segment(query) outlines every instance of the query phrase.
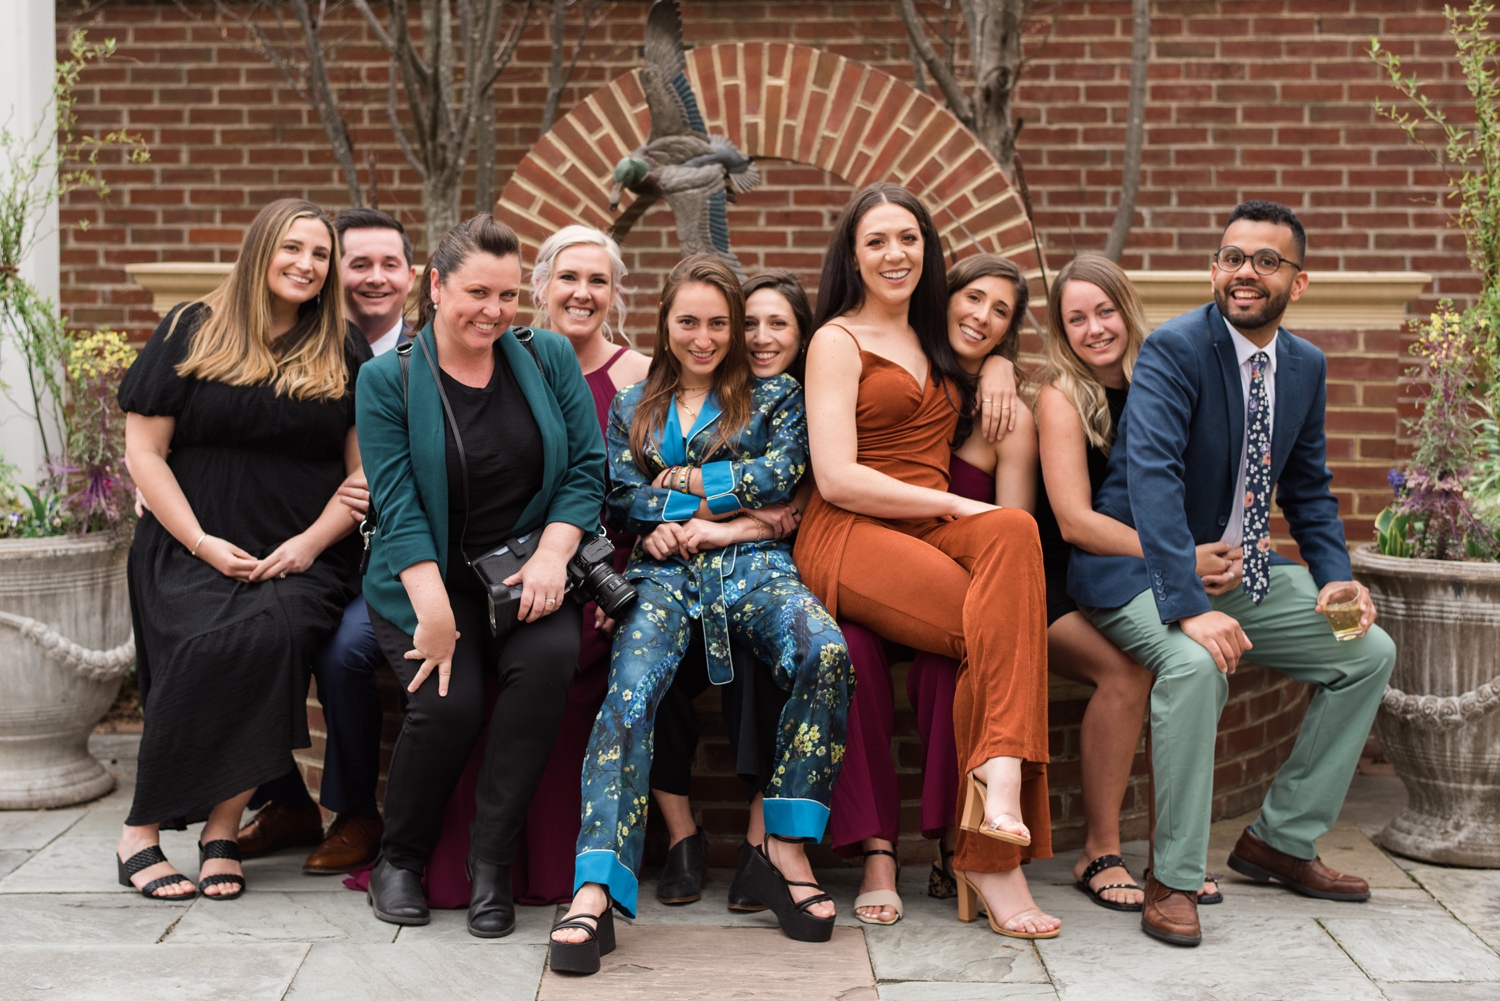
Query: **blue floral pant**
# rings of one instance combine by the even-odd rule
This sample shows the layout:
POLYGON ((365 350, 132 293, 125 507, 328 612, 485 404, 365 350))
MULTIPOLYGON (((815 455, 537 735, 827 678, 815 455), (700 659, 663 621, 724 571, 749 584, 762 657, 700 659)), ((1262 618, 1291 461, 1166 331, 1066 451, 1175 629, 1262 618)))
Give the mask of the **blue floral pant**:
MULTIPOLYGON (((575 871, 575 890, 589 881, 606 885, 615 904, 634 917, 648 801, 655 712, 689 643, 692 621, 703 612, 690 583, 679 588, 644 578, 634 581, 640 596, 616 630, 607 694, 592 730, 582 773, 582 820, 575 871)), ((791 693, 781 716, 777 742, 779 765, 763 800, 766 831, 788 837, 821 838, 828 816, 832 787, 843 759, 851 670, 845 641, 832 616, 802 583, 791 576, 764 579, 727 609, 730 638, 771 667, 778 686, 791 693)))

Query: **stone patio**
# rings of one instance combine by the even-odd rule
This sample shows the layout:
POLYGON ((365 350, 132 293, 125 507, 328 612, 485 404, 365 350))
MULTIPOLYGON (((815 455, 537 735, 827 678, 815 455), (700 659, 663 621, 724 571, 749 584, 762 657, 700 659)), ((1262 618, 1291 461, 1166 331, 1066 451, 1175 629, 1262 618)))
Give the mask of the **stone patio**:
MULTIPOLYGON (((79 808, 0 815, 0 1000, 337 1001, 639 999, 785 999, 799 1001, 974 1001, 1016 998, 1139 1001, 1435 1001, 1500 998, 1500 873, 1447 869, 1389 857, 1370 840, 1404 801, 1399 781, 1389 776, 1359 775, 1338 825, 1319 846, 1329 864, 1368 876, 1375 894, 1367 904, 1329 904, 1226 876, 1224 904, 1202 909, 1205 944, 1196 950, 1173 949, 1143 937, 1136 916, 1098 909, 1071 886, 1071 855, 1032 866, 1028 873, 1039 903, 1065 920, 1063 936, 1031 946, 956 921, 954 903, 925 896, 926 872, 912 867, 901 875, 907 918, 893 929, 866 928, 851 917, 858 872, 845 868, 819 872, 840 907, 839 929, 828 946, 804 946, 781 937, 768 915, 732 915, 722 903, 730 872, 713 870, 703 902, 678 909, 656 905, 648 881, 639 920, 618 923, 621 946, 594 979, 565 978, 545 972, 545 943, 554 908, 521 908, 516 934, 494 942, 468 937, 460 911, 438 911, 429 927, 400 929, 374 920, 362 896, 344 889, 339 879, 302 876, 298 851, 245 864, 251 891, 233 904, 200 899, 185 905, 153 903, 116 885, 111 856, 133 785, 136 737, 99 734, 90 746, 121 779, 112 795, 79 808)), ((164 850, 192 876, 194 831, 165 834, 164 850)), ((1243 819, 1215 825, 1211 862, 1220 869, 1243 819)), ((1134 842, 1124 851, 1137 875, 1144 865, 1145 843, 1134 842)))

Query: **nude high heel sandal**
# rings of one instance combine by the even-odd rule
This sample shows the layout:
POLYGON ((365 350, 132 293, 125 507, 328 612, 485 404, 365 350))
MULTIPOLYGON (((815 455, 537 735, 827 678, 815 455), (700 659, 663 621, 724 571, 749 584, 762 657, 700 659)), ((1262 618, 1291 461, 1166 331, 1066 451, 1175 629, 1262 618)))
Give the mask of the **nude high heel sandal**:
POLYGON ((977 889, 968 879, 962 871, 955 869, 954 876, 957 884, 958 906, 958 915, 960 922, 971 923, 976 919, 981 908, 985 914, 990 928, 993 932, 1002 936, 1027 940, 1048 939, 1058 937, 1061 929, 1057 928, 1049 932, 1027 932, 1007 929, 997 922, 995 916, 977 889))
POLYGON ((1030 837, 1017 835, 985 824, 985 804, 987 789, 986 784, 970 773, 968 777, 968 784, 964 808, 960 820, 961 830, 980 834, 1007 843, 1024 847, 1031 845, 1030 837))

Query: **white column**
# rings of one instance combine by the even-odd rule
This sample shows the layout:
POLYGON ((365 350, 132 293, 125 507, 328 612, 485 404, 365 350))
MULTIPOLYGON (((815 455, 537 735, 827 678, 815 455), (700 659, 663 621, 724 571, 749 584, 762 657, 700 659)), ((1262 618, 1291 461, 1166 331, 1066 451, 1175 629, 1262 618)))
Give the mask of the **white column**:
MULTIPOLYGON (((0 0, 0 119, 6 120, 13 134, 30 135, 36 122, 49 111, 55 68, 55 0, 0 0)), ((35 483, 44 459, 41 435, 30 416, 30 391, 23 357, 13 345, 0 343, 0 376, 16 403, 0 394, 0 450, 5 460, 18 467, 20 482, 35 483)), ((45 295, 56 301, 59 291, 59 262, 58 213, 55 205, 49 210, 44 227, 48 235, 34 248, 21 273, 45 295)), ((60 447, 60 433, 49 426, 47 435, 54 449, 60 447)))

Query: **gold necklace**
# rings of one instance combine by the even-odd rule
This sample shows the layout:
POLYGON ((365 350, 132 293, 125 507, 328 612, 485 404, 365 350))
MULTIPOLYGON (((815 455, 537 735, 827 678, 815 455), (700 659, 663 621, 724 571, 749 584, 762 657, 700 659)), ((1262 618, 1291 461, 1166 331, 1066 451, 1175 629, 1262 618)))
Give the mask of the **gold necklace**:
MULTIPOLYGON (((692 408, 686 401, 684 397, 686 390, 679 390, 677 394, 677 403, 690 414, 694 421, 696 421, 702 406, 701 402, 699 409, 692 408)), ((702 390, 693 390, 693 392, 702 392, 706 396, 709 390, 706 389, 702 390)))

